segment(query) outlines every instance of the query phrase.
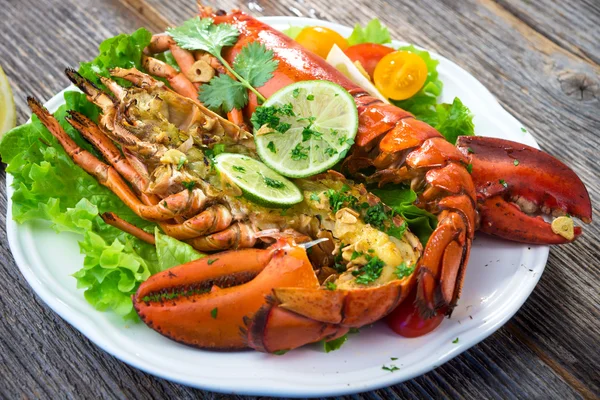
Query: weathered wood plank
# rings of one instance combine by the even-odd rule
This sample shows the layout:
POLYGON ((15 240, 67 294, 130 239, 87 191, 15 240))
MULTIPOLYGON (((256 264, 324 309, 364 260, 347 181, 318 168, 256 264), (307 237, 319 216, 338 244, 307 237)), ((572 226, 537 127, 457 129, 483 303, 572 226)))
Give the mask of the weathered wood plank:
MULTIPOLYGON (((395 36, 430 48, 462 65, 490 88, 503 104, 532 131, 545 150, 565 160, 574 167, 587 184, 596 206, 600 200, 599 172, 595 155, 600 142, 595 134, 600 127, 598 88, 572 92, 567 82, 598 81, 598 69, 578 53, 536 26, 534 30, 520 21, 517 14, 486 0, 447 4, 428 0, 421 3, 347 0, 336 4, 323 0, 308 2, 284 1, 256 1, 251 8, 256 15, 290 15, 299 14, 333 20, 350 25, 356 21, 365 22, 377 15, 389 25, 395 36)), ((587 235, 574 244, 552 250, 547 270, 531 298, 510 323, 484 342, 429 374, 401 385, 359 396, 371 398, 441 398, 452 397, 481 398, 570 398, 599 396, 600 390, 596 368, 600 363, 597 346, 600 339, 598 279, 599 230, 596 223, 587 230, 587 235)), ((155 378, 129 367, 103 352, 63 321, 37 299, 14 265, 6 240, 6 230, 3 222, 0 231, 0 311, 5 321, 0 327, 0 375, 6 384, 0 385, 0 397, 51 398, 216 398, 221 396, 188 388, 155 378)), ((21 123, 29 116, 24 101, 27 93, 46 99, 68 83, 61 73, 64 67, 92 57, 102 39, 143 26, 157 32, 163 30, 167 21, 180 22, 190 17, 196 8, 191 0, 166 1, 150 0, 147 8, 143 0, 74 1, 0 0, 0 59, 13 85, 21 123)), ((224 9, 233 8, 237 2, 229 0, 217 3, 224 9)), ((0 215, 6 215, 6 200, 4 194, 0 198, 0 215)), ((589 37, 584 35, 584 41, 573 43, 586 52, 589 37)), ((580 4, 576 10, 589 10, 580 4)), ((597 206, 593 216, 600 217, 597 206)))
POLYGON ((499 4, 522 21, 561 47, 580 57, 600 65, 600 14, 600 2, 592 0, 578 0, 576 6, 571 2, 560 2, 549 0, 528 1, 520 0, 498 0, 499 4))

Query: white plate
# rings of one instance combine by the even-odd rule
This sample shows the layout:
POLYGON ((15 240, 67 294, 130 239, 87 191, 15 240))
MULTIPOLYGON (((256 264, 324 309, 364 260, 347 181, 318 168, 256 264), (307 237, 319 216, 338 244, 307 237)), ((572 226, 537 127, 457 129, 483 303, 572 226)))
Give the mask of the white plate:
MULTIPOLYGON (((482 340, 502 326, 521 306, 533 290, 545 267, 549 250, 548 246, 529 246, 505 241, 478 234, 472 250, 461 299, 451 319, 446 319, 437 330, 421 338, 408 339, 397 336, 382 323, 356 334, 338 351, 325 353, 316 345, 304 347, 279 357, 251 351, 224 353, 197 350, 169 340, 141 324, 128 324, 111 314, 96 311, 87 303, 71 275, 82 266, 83 256, 79 254, 76 235, 67 233, 56 234, 44 223, 17 224, 12 220, 10 199, 6 221, 9 243, 17 265, 33 289, 47 305, 101 348, 123 361, 148 373, 186 385, 219 392, 255 395, 293 396, 298 397, 339 395, 367 391, 399 383, 425 373, 439 366, 482 340), (391 373, 381 368, 393 364, 401 369, 391 373)), ((503 109, 487 89, 466 71, 441 56, 431 54, 440 61, 438 70, 444 85, 442 101, 451 102, 456 95, 474 112, 477 135, 495 136, 537 146, 532 136, 521 131, 522 125, 503 109)), ((329 22, 305 18, 283 17, 267 17, 262 19, 276 28, 284 29, 291 25, 325 25, 346 36, 350 34, 350 28, 329 22)), ((63 103, 62 94, 58 94, 46 104, 52 112, 63 103)), ((7 179, 9 199, 12 195, 10 175, 7 179)))

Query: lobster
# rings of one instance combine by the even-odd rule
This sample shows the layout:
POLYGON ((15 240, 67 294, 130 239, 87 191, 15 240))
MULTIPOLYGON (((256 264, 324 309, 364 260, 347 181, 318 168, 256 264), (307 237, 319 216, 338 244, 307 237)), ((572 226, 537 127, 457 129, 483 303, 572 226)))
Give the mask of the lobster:
MULTIPOLYGON (((522 242, 553 244, 568 243, 581 234, 581 228, 573 228, 573 237, 555 233, 551 225, 535 214, 570 215, 591 223, 591 204, 586 188, 574 172, 561 162, 534 148, 505 140, 480 137, 460 137, 456 146, 447 142, 440 133, 408 112, 371 96, 322 59, 271 27, 238 10, 227 13, 200 6, 200 16, 212 18, 216 24, 227 23, 236 26, 240 34, 236 44, 224 50, 223 57, 231 63, 242 47, 251 42, 259 42, 272 51, 278 65, 273 77, 257 90, 267 98, 283 86, 302 80, 327 80, 343 86, 354 97, 359 115, 359 130, 353 147, 343 163, 343 170, 349 175, 373 184, 409 184, 418 194, 417 205, 436 215, 439 223, 424 248, 415 252, 419 256, 413 271, 399 279, 389 279, 367 287, 359 285, 346 274, 337 276, 332 290, 319 280, 307 255, 307 248, 316 243, 283 235, 266 249, 248 248, 220 253, 163 271, 144 282, 133 297, 135 309, 147 325, 170 338, 196 347, 229 350, 247 347, 266 352, 281 352, 320 340, 330 340, 384 317, 415 291, 415 305, 423 319, 451 314, 459 298, 475 230, 522 242)), ((195 97, 199 83, 185 80, 196 56, 177 47, 167 36, 156 36, 144 57, 144 65, 149 72, 167 79, 182 96, 195 97), (182 68, 180 72, 151 57, 151 52, 171 50, 182 68)), ((227 116, 230 122, 242 128, 238 131, 218 120, 238 135, 243 136, 244 123, 258 106, 256 95, 249 93, 249 105, 243 110, 234 110, 227 116)), ((156 206, 156 200, 149 198, 146 205, 135 203, 139 210, 156 206)), ((203 59, 205 63, 219 69, 212 59, 203 59)))

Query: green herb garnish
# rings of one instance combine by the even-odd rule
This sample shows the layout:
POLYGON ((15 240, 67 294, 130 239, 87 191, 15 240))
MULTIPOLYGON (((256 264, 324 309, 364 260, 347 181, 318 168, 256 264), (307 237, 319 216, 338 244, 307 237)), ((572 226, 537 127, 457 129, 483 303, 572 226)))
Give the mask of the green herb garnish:
POLYGON ((406 265, 406 262, 402 262, 401 264, 397 266, 394 273, 398 278, 398 279, 402 279, 409 276, 414 272, 415 268, 414 266, 410 266, 410 267, 406 265))
POLYGON ((291 158, 296 161, 306 159, 308 158, 308 152, 309 146, 305 147, 298 143, 291 151, 291 158))
POLYGON ((184 22, 180 27, 166 29, 168 33, 180 47, 189 50, 203 50, 217 58, 223 65, 237 80, 232 79, 229 75, 224 74, 212 79, 208 84, 203 85, 200 95, 200 99, 207 107, 217 110, 221 109, 225 112, 242 108, 248 103, 248 94, 246 89, 252 91, 262 103, 266 100, 255 88, 261 86, 272 77, 273 73, 277 67, 278 61, 273 59, 273 52, 258 42, 252 42, 243 47, 234 60, 233 67, 221 56, 222 47, 234 45, 239 37, 239 32, 236 27, 230 24, 214 24, 212 19, 197 17, 184 22))

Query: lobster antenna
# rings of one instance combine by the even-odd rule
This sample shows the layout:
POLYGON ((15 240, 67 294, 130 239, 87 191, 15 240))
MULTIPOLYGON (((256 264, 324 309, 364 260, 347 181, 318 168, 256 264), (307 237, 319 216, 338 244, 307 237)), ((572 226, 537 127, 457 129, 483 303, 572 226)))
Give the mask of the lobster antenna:
POLYGON ((297 245, 299 246, 305 249, 305 250, 310 248, 318 244, 329 240, 328 238, 322 238, 299 244, 297 245))

